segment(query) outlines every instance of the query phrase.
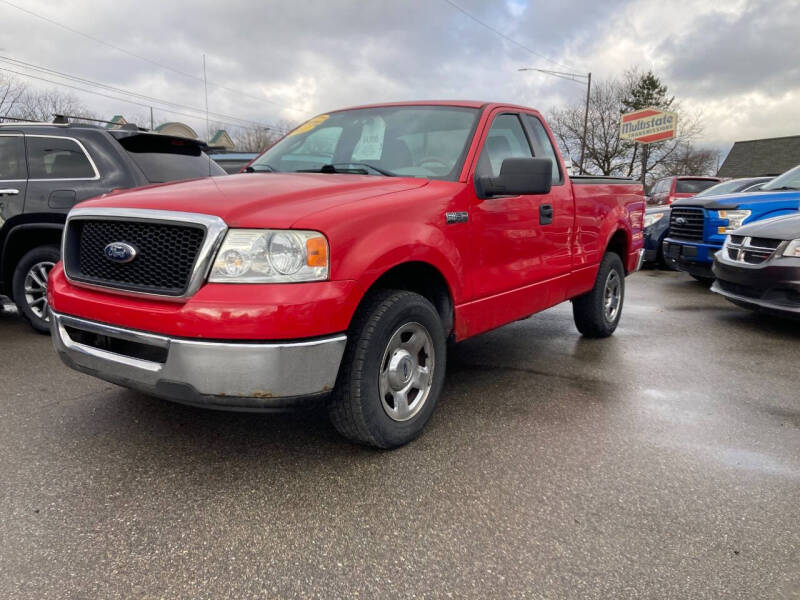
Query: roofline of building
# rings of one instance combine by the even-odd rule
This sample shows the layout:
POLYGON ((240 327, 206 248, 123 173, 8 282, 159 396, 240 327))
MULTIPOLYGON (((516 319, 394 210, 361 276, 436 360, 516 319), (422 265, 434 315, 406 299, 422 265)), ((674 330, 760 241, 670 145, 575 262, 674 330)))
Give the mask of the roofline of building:
POLYGON ((763 138, 754 139, 750 140, 743 140, 735 141, 734 144, 755 142, 764 141, 782 140, 794 138, 800 138, 800 134, 795 134, 795 135, 775 137, 763 138))

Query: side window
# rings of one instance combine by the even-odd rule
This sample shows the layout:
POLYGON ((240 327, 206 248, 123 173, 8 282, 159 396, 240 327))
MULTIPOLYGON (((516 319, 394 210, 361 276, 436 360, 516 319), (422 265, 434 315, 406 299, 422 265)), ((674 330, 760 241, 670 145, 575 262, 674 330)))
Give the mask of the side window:
POLYGON ((531 142, 534 148, 534 156, 538 158, 547 158, 551 159, 553 167, 552 174, 552 184, 558 184, 562 183, 562 176, 556 152, 546 131, 540 120, 536 116, 525 114, 523 118, 527 126, 531 135, 531 142))
POLYGON ((96 176, 95 171, 81 147, 73 140, 65 138, 26 136, 29 172, 30 179, 65 179, 92 178, 96 176))
POLYGON ((22 135, 4 135, 0 137, 0 180, 16 180, 27 179, 26 167, 24 161, 24 144, 22 135))
POLYGON ((488 133, 478 163, 477 170, 478 176, 485 176, 498 177, 504 158, 533 158, 531 149, 518 116, 514 114, 501 114, 495 118, 488 133))

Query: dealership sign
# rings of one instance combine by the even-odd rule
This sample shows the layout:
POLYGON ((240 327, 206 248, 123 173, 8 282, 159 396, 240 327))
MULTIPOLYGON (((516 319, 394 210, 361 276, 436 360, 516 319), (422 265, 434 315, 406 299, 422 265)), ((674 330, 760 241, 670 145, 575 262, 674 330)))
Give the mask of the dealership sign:
POLYGON ((673 138, 676 134, 677 120, 677 113, 664 111, 654 108, 646 108, 622 115, 620 126, 620 138, 646 144, 673 138))

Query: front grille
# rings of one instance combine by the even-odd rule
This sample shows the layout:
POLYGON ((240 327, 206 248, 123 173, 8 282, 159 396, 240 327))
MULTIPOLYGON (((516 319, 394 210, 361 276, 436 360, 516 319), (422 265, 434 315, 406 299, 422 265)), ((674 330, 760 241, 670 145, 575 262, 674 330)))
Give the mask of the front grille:
POLYGON ((162 295, 181 296, 186 290, 206 233, 204 226, 193 224, 167 224, 158 222, 80 219, 71 221, 67 234, 65 261, 68 275, 73 279, 102 286, 162 295), (124 242, 136 248, 136 256, 130 263, 122 264, 108 260, 104 251, 107 245, 114 242, 124 242))
POLYGON ((753 247, 768 249, 774 251, 780 244, 782 240, 772 239, 769 238, 751 237, 749 241, 749 245, 753 247))
POLYGON ((731 260, 743 263, 756 265, 764 262, 770 258, 782 241, 767 238, 763 238, 740 236, 730 236, 730 240, 727 247, 727 256, 731 260))
POLYGON ((687 208, 673 207, 671 210, 669 236, 675 239, 682 239, 696 241, 703 241, 704 211, 702 208, 687 208))

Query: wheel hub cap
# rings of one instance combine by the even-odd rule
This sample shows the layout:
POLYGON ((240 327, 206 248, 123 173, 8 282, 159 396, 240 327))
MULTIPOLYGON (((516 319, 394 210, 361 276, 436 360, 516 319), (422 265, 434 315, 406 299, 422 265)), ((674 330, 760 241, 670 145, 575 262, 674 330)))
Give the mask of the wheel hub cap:
POLYGON ((47 301, 47 281, 50 270, 54 267, 54 263, 49 261, 43 261, 33 265, 28 272, 24 281, 24 291, 26 304, 34 315, 46 322, 50 321, 49 307, 47 301))
POLYGON ((618 314, 621 298, 621 283, 620 278, 617 272, 612 270, 607 277, 604 293, 604 311, 607 321, 613 322, 618 314))
POLYGON ((413 370, 415 366, 409 352, 403 349, 398 349, 392 355, 389 362, 388 371, 388 376, 389 382, 393 390, 399 390, 406 386, 411 380, 413 370))
POLYGON ((434 353, 433 341, 428 331, 420 323, 406 323, 397 328, 390 338, 383 355, 379 376, 379 389, 382 405, 387 415, 395 421, 404 421, 412 418, 420 411, 428 397, 433 383, 434 353))

